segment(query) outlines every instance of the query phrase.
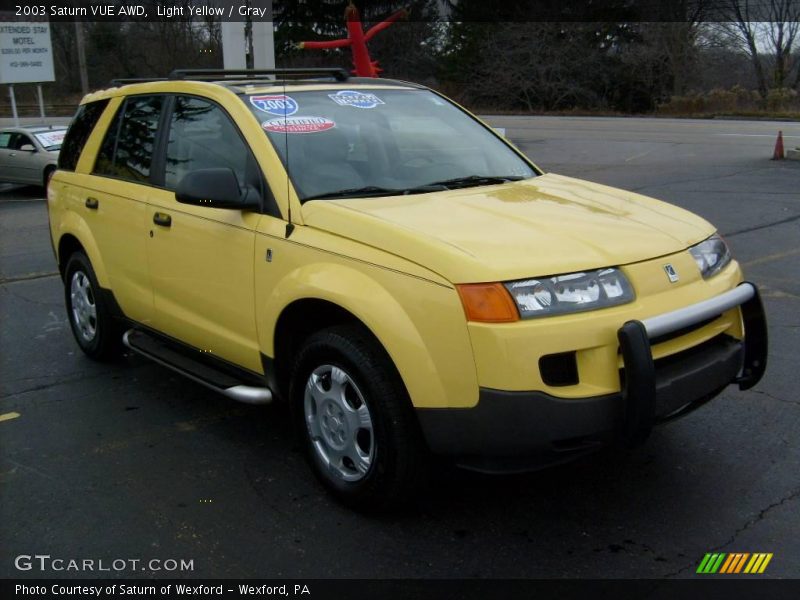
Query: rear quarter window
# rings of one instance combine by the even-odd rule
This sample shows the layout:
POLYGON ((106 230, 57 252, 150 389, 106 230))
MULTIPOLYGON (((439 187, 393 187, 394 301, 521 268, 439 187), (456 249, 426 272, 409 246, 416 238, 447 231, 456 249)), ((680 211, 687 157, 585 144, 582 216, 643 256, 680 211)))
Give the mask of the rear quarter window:
POLYGON ((99 119, 108 104, 109 100, 105 99, 85 104, 80 106, 64 138, 59 155, 58 168, 63 170, 74 171, 76 167, 83 149, 99 119))

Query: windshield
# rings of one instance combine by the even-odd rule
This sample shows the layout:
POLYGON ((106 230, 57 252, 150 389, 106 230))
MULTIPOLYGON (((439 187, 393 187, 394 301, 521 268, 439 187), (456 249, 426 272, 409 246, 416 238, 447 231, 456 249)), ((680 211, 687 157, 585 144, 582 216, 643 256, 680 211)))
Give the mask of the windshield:
POLYGON ((67 130, 65 129, 60 129, 58 130, 53 130, 34 133, 34 135, 41 146, 47 151, 55 151, 60 150, 62 142, 67 130))
POLYGON ((287 169, 302 202, 316 198, 359 197, 426 192, 529 178, 537 175, 536 171, 491 132, 455 106, 428 90, 406 89, 361 89, 357 90, 293 91, 287 94, 255 94, 241 96, 259 120, 287 169))

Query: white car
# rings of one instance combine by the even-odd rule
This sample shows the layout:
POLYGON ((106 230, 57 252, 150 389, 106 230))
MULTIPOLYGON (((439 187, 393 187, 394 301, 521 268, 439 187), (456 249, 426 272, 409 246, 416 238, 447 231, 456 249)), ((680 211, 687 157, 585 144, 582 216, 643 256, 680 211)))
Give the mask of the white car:
POLYGON ((7 128, 0 130, 0 182, 26 184, 46 187, 49 178, 55 171, 62 142, 67 130, 65 126, 51 126, 43 125, 7 128))

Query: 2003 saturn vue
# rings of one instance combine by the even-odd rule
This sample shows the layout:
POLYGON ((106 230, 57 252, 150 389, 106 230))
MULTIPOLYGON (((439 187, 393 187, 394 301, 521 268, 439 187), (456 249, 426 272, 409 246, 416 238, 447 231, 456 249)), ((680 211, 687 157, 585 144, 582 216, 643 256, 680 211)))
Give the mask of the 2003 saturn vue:
POLYGON ((761 379, 767 360, 766 321, 756 286, 747 282, 712 224, 687 211, 640 195, 543 171, 476 117, 429 88, 400 81, 350 78, 342 71, 175 72, 165 80, 120 85, 86 96, 67 135, 48 192, 51 235, 65 287, 65 304, 77 343, 91 358, 107 358, 124 345, 234 399, 258 403, 279 399, 288 403, 312 469, 333 494, 351 505, 372 509, 402 500, 413 493, 434 454, 449 456, 461 465, 486 471, 524 470, 576 457, 617 439, 642 441, 655 424, 687 413, 734 383, 746 390, 761 379))

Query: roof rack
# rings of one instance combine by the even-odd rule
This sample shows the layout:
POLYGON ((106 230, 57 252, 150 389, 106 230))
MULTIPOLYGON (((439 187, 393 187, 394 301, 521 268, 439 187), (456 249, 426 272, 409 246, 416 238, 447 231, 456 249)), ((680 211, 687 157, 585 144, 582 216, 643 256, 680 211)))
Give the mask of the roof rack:
POLYGON ((239 80, 264 80, 266 76, 271 76, 291 78, 301 78, 305 76, 331 77, 338 81, 346 81, 349 77, 348 71, 341 68, 287 68, 283 69, 175 69, 168 76, 169 80, 223 81, 228 78, 235 77, 239 80))

